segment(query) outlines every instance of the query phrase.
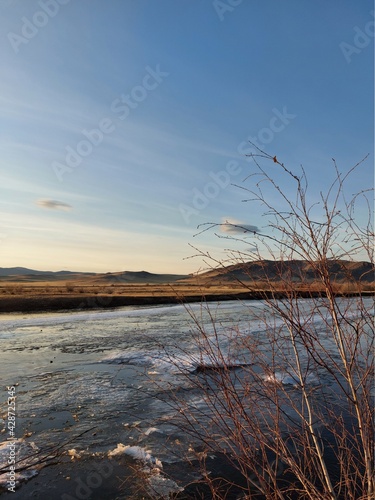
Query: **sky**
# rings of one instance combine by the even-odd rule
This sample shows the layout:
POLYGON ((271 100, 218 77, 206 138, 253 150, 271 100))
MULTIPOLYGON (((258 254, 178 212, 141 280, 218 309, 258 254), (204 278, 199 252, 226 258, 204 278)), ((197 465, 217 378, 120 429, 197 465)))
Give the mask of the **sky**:
MULTIPOLYGON (((243 185, 250 190, 252 181, 245 180, 252 170, 250 140, 294 170, 304 166, 313 198, 326 189, 332 179, 332 157, 343 172, 369 154, 350 182, 352 192, 374 185, 374 5, 373 1, 331 0, 75 0, 0 0, 0 59, 2 66, 0 82, 0 267, 25 266, 33 269, 108 272, 125 270, 189 274, 205 267, 195 249, 221 256, 228 242, 209 231, 197 236, 203 224, 229 221, 256 228, 264 228, 264 215, 260 206, 244 203, 243 185)), ((289 182, 280 186, 293 197, 289 182)))

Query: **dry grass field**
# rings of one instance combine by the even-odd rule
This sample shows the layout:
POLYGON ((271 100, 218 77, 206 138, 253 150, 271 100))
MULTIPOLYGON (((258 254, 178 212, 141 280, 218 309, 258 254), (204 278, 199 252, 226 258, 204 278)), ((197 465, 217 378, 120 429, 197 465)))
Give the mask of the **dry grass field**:
MULTIPOLYGON (((259 281, 241 283, 235 280, 222 282, 216 281, 199 280, 194 278, 189 278, 169 283, 138 283, 104 282, 96 283, 91 279, 78 279, 67 281, 39 281, 35 282, 19 281, 0 281, 0 312, 23 312, 71 309, 104 308, 128 305, 157 304, 165 303, 188 302, 204 300, 225 300, 237 298, 246 299, 260 299, 265 294, 269 295, 275 293, 280 296, 285 292, 283 283, 259 281)), ((337 294, 374 293, 374 283, 367 283, 360 285, 351 283, 339 282, 335 285, 337 294)), ((295 283, 294 287, 297 294, 307 297, 314 296, 322 291, 321 286, 315 282, 310 283, 295 283)))

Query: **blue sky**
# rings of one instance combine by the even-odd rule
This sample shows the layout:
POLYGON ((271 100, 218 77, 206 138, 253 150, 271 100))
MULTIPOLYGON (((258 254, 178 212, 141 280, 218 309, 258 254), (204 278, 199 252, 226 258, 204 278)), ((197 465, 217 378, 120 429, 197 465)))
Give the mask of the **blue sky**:
POLYGON ((65 269, 100 272, 143 269, 153 272, 193 273, 203 265, 199 259, 188 259, 194 252, 189 243, 219 256, 224 243, 210 232, 195 238, 198 224, 231 220, 260 227, 264 224, 261 209, 241 202, 245 194, 231 184, 240 184, 252 168, 244 155, 248 149, 248 137, 254 138, 292 169, 305 166, 313 194, 328 187, 333 157, 344 171, 369 153, 369 158, 350 182, 353 191, 373 185, 374 108, 373 104, 374 8, 373 1, 243 0, 0 0, 0 16, 2 76, 0 80, 0 123, 1 129, 0 267, 21 266, 47 270, 65 269))

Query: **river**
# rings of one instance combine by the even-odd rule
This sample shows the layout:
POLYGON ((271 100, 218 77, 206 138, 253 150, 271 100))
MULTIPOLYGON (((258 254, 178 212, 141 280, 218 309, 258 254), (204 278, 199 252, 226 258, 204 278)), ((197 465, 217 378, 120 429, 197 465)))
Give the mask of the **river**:
MULTIPOLYGON (((161 496, 183 488, 181 465, 198 454, 199 442, 185 431, 181 408, 202 409, 206 404, 201 388, 195 381, 202 373, 220 364, 220 360, 199 349, 199 325, 203 326, 208 337, 219 343, 226 359, 220 359, 241 371, 255 362, 247 357, 246 342, 239 343, 233 339, 257 339, 257 351, 266 355, 270 348, 266 325, 283 330, 281 319, 270 315, 262 301, 230 301, 206 306, 199 304, 148 307, 128 307, 104 311, 33 314, 5 314, 0 317, 0 373, 2 389, 0 397, 3 432, 0 436, 0 459, 5 467, 11 438, 15 439, 19 459, 25 458, 26 469, 18 477, 22 485, 11 498, 95 498, 128 498, 135 490, 130 486, 110 486, 119 490, 116 494, 102 489, 106 468, 86 480, 88 472, 81 470, 73 482, 74 471, 87 459, 106 457, 101 463, 109 465, 107 485, 121 474, 121 465, 130 473, 132 460, 138 459, 153 473, 148 476, 151 487, 161 496), (48 486, 48 475, 35 460, 35 455, 44 458, 47 453, 65 457, 55 468, 59 477, 48 486), (15 435, 11 437, 7 412, 8 387, 14 387, 16 399, 15 435), (173 474, 173 464, 179 464, 180 473, 173 474), (174 403, 181 400, 180 407, 174 403)), ((293 387, 294 381, 288 372, 274 370, 264 375, 264 383, 273 381, 293 387)), ((300 299, 302 309, 319 330, 325 330, 321 314, 310 314, 316 301, 300 299)), ((193 471, 186 474, 185 483, 200 477, 193 471)), ((357 313, 354 302, 346 311, 354 317, 357 313)), ((312 386, 318 382, 313 372, 307 382, 312 386)), ((9 477, 4 474, 0 477, 5 491, 9 477)), ((372 306, 372 298, 364 299, 369 310, 372 306)), ((328 379, 323 380, 327 387, 333 382, 328 379)))

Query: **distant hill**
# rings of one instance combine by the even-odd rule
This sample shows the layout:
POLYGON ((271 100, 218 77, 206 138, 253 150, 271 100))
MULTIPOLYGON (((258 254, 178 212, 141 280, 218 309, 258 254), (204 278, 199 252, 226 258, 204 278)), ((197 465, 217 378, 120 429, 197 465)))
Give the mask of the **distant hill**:
POLYGON ((186 278, 186 275, 164 274, 157 274, 151 273, 144 271, 123 271, 125 272, 112 273, 108 273, 96 276, 92 281, 92 283, 110 282, 113 283, 167 283, 172 282, 186 278))
MULTIPOLYGON (((306 261, 301 260, 277 261, 264 260, 237 264, 222 268, 214 269, 185 280, 190 282, 198 280, 203 283, 221 283, 239 281, 248 283, 258 281, 279 281, 284 279, 289 281, 298 282, 302 281, 311 283, 317 279, 317 275, 311 264, 306 261)), ((342 260, 330 260, 328 263, 329 272, 332 279, 339 282, 356 281, 367 282, 375 282, 375 268, 371 263, 363 261, 359 262, 346 261, 342 260)))
POLYGON ((51 271, 42 271, 30 269, 22 267, 14 267, 10 268, 0 268, 0 281, 16 281, 29 282, 36 281, 54 281, 71 279, 75 278, 79 278, 83 279, 87 277, 94 276, 96 273, 81 273, 73 272, 65 270, 55 272, 51 271))
MULTIPOLYGON (((170 283, 174 282, 189 283, 194 283, 198 281, 202 284, 223 284, 237 282, 249 283, 269 280, 274 281, 286 280, 290 281, 311 283, 317 280, 317 276, 311 264, 303 260, 277 261, 264 260, 237 264, 226 267, 214 269, 197 275, 160 274, 150 273, 146 271, 126 271, 106 273, 75 272, 64 270, 56 272, 48 271, 39 271, 21 267, 5 268, 0 268, 0 281, 24 282, 61 281, 69 282, 78 281, 84 281, 88 284, 97 285, 108 283, 115 284, 170 283)), ((371 283, 375 281, 375 268, 370 262, 355 262, 339 260, 330 260, 328 264, 330 275, 336 282, 360 281, 364 283, 371 283)))
POLYGON ((186 278, 186 275, 164 274, 155 274, 144 271, 127 271, 111 273, 74 272, 64 270, 55 272, 51 271, 42 271, 34 270, 22 267, 14 267, 10 268, 0 268, 0 281, 26 282, 47 281, 70 281, 83 280, 92 284, 109 283, 163 283, 172 282, 186 278))
POLYGON ((10 268, 0 268, 0 276, 7 276, 22 275, 43 274, 50 274, 50 272, 46 271, 37 271, 30 269, 22 267, 14 267, 10 268))

